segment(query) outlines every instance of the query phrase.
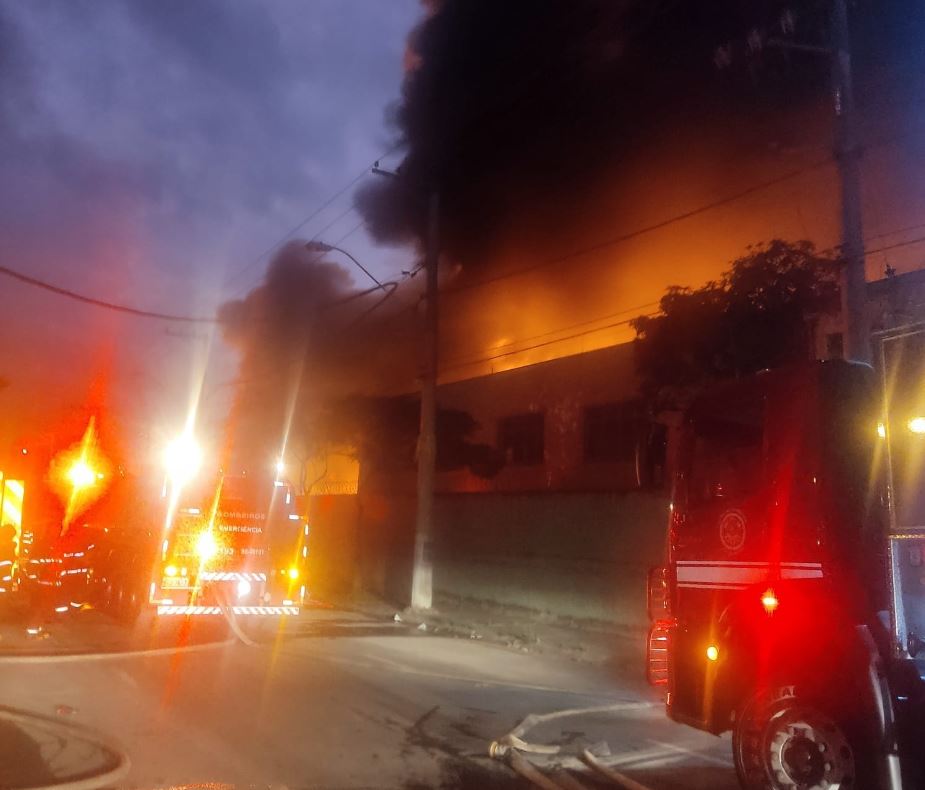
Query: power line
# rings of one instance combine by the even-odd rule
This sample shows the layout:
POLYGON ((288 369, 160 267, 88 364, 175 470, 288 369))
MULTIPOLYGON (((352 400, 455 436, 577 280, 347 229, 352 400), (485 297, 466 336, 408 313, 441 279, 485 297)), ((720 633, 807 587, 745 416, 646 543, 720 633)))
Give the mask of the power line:
POLYGON ((625 242, 732 203, 758 192, 800 176, 832 163, 832 157, 828 156, 809 165, 753 185, 736 193, 636 230, 577 249, 533 264, 476 281, 448 287, 443 292, 450 293, 472 289, 510 278, 520 276, 575 258, 584 256, 625 242))
POLYGON ((920 236, 915 238, 883 246, 873 249, 869 249, 865 250, 865 254, 870 255, 885 252, 894 249, 917 244, 925 242, 925 236, 920 236))
MULTIPOLYGON (((231 284, 248 271, 259 264, 266 256, 273 252, 283 243, 292 237, 339 198, 370 173, 371 168, 381 159, 396 151, 402 144, 396 144, 390 148, 368 165, 347 183, 330 196, 319 205, 307 216, 257 256, 233 273, 226 281, 226 286, 231 284)), ((321 230, 314 239, 355 208, 351 205, 348 209, 321 230)))
POLYGON ((368 317, 372 313, 382 306, 387 301, 392 297, 399 287, 400 283, 396 281, 390 281, 378 284, 378 288, 389 290, 376 302, 353 319, 346 328, 348 330, 353 329, 368 317))
MULTIPOLYGON (((583 248, 512 271, 474 282, 444 288, 440 293, 447 294, 467 290, 525 274, 626 241, 723 206, 765 189, 820 168, 833 162, 830 156, 811 164, 749 187, 737 193, 645 227, 583 248)), ((925 241, 925 236, 865 251, 872 254, 925 241)), ((520 339, 517 343, 556 333, 609 317, 605 317, 564 327, 537 335, 520 339)), ((878 238, 920 228, 925 224, 907 226, 872 238, 878 238)), ((415 309, 417 304, 411 304, 393 316, 397 318, 415 309)), ((480 358, 464 364, 486 361, 492 358, 480 358)), ((657 303, 638 306, 640 310, 657 303)), ((889 142, 895 135, 879 142, 889 142)), ((552 341, 567 340, 572 336, 552 341)), ((520 350, 532 350, 532 346, 520 350)), ((519 351, 512 351, 505 354, 513 354, 519 351)))
MULTIPOLYGON (((601 327, 587 330, 568 336, 538 343, 520 349, 508 351, 497 354, 442 368, 440 372, 444 372, 472 366, 481 363, 488 362, 533 350, 569 340, 575 339, 609 329, 630 324, 635 319, 631 318, 612 323, 601 327)), ((649 315, 657 315, 657 313, 650 313, 649 315)))
MULTIPOLYGON (((320 229, 308 242, 318 241, 320 236, 356 209, 351 205, 320 229)), ((335 244, 338 244, 361 227, 364 221, 362 220, 349 231, 335 244)), ((239 296, 253 286, 244 284, 235 291, 235 296, 239 296)), ((315 255, 308 263, 312 264, 320 260, 324 255, 325 251, 318 251, 315 255)))
MULTIPOLYGON (((636 230, 532 264, 483 279, 457 285, 449 285, 441 290, 441 295, 465 291, 526 274, 575 258, 590 254, 672 225, 729 204, 771 187, 813 171, 833 162, 830 155, 809 165, 793 170, 771 179, 752 185, 744 190, 636 230)), ((409 305, 403 312, 413 310, 415 305, 409 305)))
POLYGON ((909 225, 892 230, 883 232, 867 237, 867 241, 871 241, 885 238, 889 236, 894 236, 911 231, 925 228, 925 223, 920 222, 913 225, 909 225))
MULTIPOLYGON (((0 265, 0 276, 5 276, 20 282, 81 303, 119 313, 136 317, 173 322, 196 324, 219 324, 219 317, 189 316, 152 311, 112 302, 83 294, 64 288, 4 266, 0 265)), ((321 309, 352 301, 365 295, 398 284, 385 283, 364 291, 359 291, 325 305, 321 305, 321 309)), ((339 244, 359 229, 364 224, 362 219, 335 243, 339 244)), ((387 295, 391 295, 395 287, 387 295)))
MULTIPOLYGON (((657 300, 611 313, 592 319, 564 326, 534 335, 523 337, 514 341, 494 347, 493 351, 512 347, 523 343, 557 334, 591 324, 606 320, 629 313, 633 313, 659 305, 657 300)), ((471 360, 459 357, 448 359, 454 366, 481 361, 481 358, 471 360)), ((529 350, 529 348, 515 349, 509 353, 517 353, 524 350, 529 350)), ((566 340, 571 338, 558 338, 551 342, 557 342, 566 340)), ((593 332, 600 328, 593 328, 586 331, 593 332)))
POLYGON ((0 266, 0 274, 21 282, 82 303, 137 317, 175 322, 213 324, 219 320, 215 317, 198 317, 177 315, 145 310, 125 305, 110 302, 69 290, 30 276, 4 266, 0 266))
MULTIPOLYGON (((136 317, 183 323, 210 324, 218 323, 218 317, 188 316, 146 310, 101 299, 83 294, 64 288, 4 266, 0 266, 0 276, 5 276, 18 281, 81 303, 136 317)), ((262 260, 268 254, 303 227, 368 174, 371 164, 349 182, 332 195, 303 220, 283 236, 273 245, 262 252, 259 256, 237 271, 225 284, 232 282, 262 260)), ((320 230, 313 240, 330 228, 355 209, 352 205, 320 230)), ((359 229, 364 224, 362 219, 335 243, 339 244, 359 229)), ((384 153, 382 157, 389 155, 399 147, 397 144, 384 153)))
MULTIPOLYGON (((467 360, 457 358, 449 360, 452 364, 446 369, 451 370, 492 360, 500 357, 513 355, 547 345, 551 345, 605 329, 628 323, 634 319, 629 319, 618 323, 590 329, 576 335, 553 339, 544 343, 511 350, 495 356, 483 357, 467 360)), ((651 302, 601 317, 562 327, 532 336, 525 337, 499 347, 504 348, 512 346, 535 339, 551 335, 618 315, 655 306, 659 302, 651 302)), ((921 243, 925 243, 925 235, 915 238, 875 248, 865 250, 865 254, 871 255, 897 248, 921 243)), ((878 238, 925 227, 925 224, 920 223, 872 237, 878 238)), ((653 312, 645 315, 653 316, 659 313, 653 312)))
MULTIPOLYGON (((453 370, 491 361, 581 337, 601 331, 630 323, 633 319, 626 319, 621 321, 590 329, 561 338, 555 338, 544 342, 523 347, 484 357, 466 360, 453 359, 451 364, 441 371, 453 370)), ((865 250, 865 254, 870 255, 901 247, 925 243, 925 235, 915 238, 872 249, 865 250)), ((603 320, 609 316, 603 317, 560 328, 536 335, 523 338, 506 345, 511 346, 537 338, 559 333, 574 327, 603 320)), ((617 315, 657 305, 658 301, 642 305, 612 314, 617 315)), ((924 227, 925 225, 919 224, 880 235, 883 236, 924 227)), ((658 315, 658 312, 644 314, 650 316, 658 315)))

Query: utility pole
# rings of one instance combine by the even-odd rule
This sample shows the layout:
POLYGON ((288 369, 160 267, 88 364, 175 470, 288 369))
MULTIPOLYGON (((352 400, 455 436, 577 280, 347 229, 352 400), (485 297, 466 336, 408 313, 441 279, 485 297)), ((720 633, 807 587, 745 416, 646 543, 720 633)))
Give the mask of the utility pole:
POLYGON ((417 504, 411 603, 413 610, 427 610, 432 607, 433 589, 432 537, 433 529, 434 493, 436 469, 436 422, 437 410, 436 395, 438 360, 438 272, 439 250, 439 195, 435 189, 428 197, 427 235, 424 264, 426 277, 422 382, 420 405, 420 424, 417 451, 417 504))
MULTIPOLYGON (((428 195, 424 266, 426 278, 422 373, 419 433, 417 444, 417 480, 415 536, 412 577, 411 608, 417 611, 430 610, 433 602, 433 567, 432 544, 435 478, 436 474, 436 421, 437 411, 436 394, 438 363, 438 299, 439 227, 440 204, 438 190, 431 188, 428 195)), ((400 174, 380 168, 377 161, 371 171, 375 174, 398 179, 400 174)))
POLYGON ((846 0, 833 0, 832 21, 832 58, 833 96, 836 127, 836 140, 835 153, 840 175, 841 191, 842 247, 845 262, 841 285, 841 305, 845 323, 844 350, 845 358, 867 363, 871 362, 870 333, 867 303, 859 160, 861 154, 852 81, 849 26, 846 0))

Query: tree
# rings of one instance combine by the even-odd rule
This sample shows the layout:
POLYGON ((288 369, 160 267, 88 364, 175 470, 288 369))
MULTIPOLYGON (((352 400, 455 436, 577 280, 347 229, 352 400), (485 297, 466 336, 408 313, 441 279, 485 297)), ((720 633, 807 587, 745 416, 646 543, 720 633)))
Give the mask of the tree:
POLYGON ((681 406, 692 391, 711 381, 743 375, 811 357, 814 328, 819 316, 836 312, 839 305, 838 275, 842 259, 816 251, 812 242, 775 240, 748 248, 747 254, 733 262, 730 269, 720 278, 698 289, 670 286, 662 298, 658 315, 636 317, 631 323, 636 333, 636 364, 645 394, 660 408, 681 406))

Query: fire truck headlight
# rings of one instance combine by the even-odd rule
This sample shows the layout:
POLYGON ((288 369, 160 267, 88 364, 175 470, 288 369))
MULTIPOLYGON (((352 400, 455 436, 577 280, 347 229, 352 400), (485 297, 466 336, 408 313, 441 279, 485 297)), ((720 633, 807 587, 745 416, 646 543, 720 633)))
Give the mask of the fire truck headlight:
POLYGON ((192 436, 184 434, 169 444, 165 451, 165 463, 168 476, 175 484, 182 485, 188 482, 196 475, 202 463, 202 450, 192 436))
POLYGON ((238 582, 237 587, 237 592, 238 598, 242 598, 248 595, 251 591, 251 585, 249 581, 243 579, 238 582))
POLYGON ((925 434, 925 417, 918 416, 909 420, 908 424, 908 428, 912 433, 919 434, 925 434))
POLYGON ((98 479, 95 471, 84 460, 77 460, 70 468, 67 473, 68 480, 75 489, 81 489, 90 487, 94 485, 98 479))
POLYGON ((173 577, 177 575, 177 568, 173 565, 167 565, 164 570, 165 575, 169 577, 173 577))
POLYGON ((877 433, 878 437, 882 439, 886 438, 886 425, 882 422, 877 423, 877 433))
POLYGON ((196 543, 196 553, 202 561, 207 561, 213 558, 218 551, 218 546, 215 538, 211 531, 204 531, 198 537, 196 543))
POLYGON ((299 576, 299 572, 298 568, 294 567, 290 567, 288 570, 288 575, 291 580, 297 580, 299 576))
POLYGON ((712 644, 707 647, 706 651, 706 655, 707 659, 713 662, 717 661, 719 655, 719 651, 717 646, 712 644))

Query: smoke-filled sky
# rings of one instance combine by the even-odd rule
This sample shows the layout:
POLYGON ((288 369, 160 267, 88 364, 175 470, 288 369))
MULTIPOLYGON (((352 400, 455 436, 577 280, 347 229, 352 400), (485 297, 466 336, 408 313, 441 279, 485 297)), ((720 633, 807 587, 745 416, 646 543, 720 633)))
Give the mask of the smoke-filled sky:
MULTIPOLYGON (((752 244, 776 237, 812 239, 822 248, 838 242, 838 194, 825 57, 770 46, 749 51, 748 35, 824 44, 824 4, 809 0, 681 0, 381 0, 147 1, 0 0, 0 263, 96 297, 157 311, 212 317, 222 303, 230 313, 281 322, 274 305, 310 305, 320 287, 307 260, 288 247, 266 280, 266 267, 283 235, 397 143, 403 146, 382 163, 403 168, 404 183, 367 175, 293 235, 342 243, 380 278, 395 279, 416 264, 421 202, 406 185, 439 184, 443 213, 442 379, 461 378, 631 339, 626 320, 650 308, 669 284, 701 285, 752 244), (728 45, 730 67, 715 68, 715 47, 728 45)), ((259 365, 263 348, 234 327, 223 338, 212 326, 148 323, 77 305, 3 279, 0 283, 0 374, 9 380, 0 415, 21 425, 95 391, 146 436, 175 430, 199 381, 203 408, 217 421, 228 404, 242 351, 259 365)), ((903 243, 925 228, 925 172, 922 5, 914 0, 852 2, 863 119, 865 227, 870 244, 903 243)), ((417 280, 367 322, 357 365, 393 392, 414 387, 417 280)), ((339 293, 361 286, 364 276, 333 253, 316 272, 339 293)), ((868 276, 880 276, 887 262, 902 271, 919 265, 923 248, 914 244, 869 259, 868 276)))
MULTIPOLYGON (((417 0, 265 0, 261 2, 210 0, 95 2, 79 0, 0 0, 0 264, 98 298, 163 312, 210 316, 224 300, 260 283, 267 260, 257 257, 390 146, 393 136, 385 124, 385 107, 398 97, 407 33, 422 13, 417 0)), ((209 339, 211 329, 139 321, 71 303, 5 279, 0 282, 0 374, 9 380, 3 413, 35 417, 80 401, 92 381, 107 380, 111 398, 125 400, 142 428, 149 413, 151 426, 176 423, 178 407, 204 359, 214 360, 204 388, 215 389, 234 376, 233 354, 209 339)), ((408 266, 408 252, 371 245, 362 227, 343 243, 380 277, 408 266)), ((351 207, 349 191, 299 232, 308 238, 351 207)), ((325 240, 336 241, 357 225, 358 216, 351 212, 324 232, 325 240)))

